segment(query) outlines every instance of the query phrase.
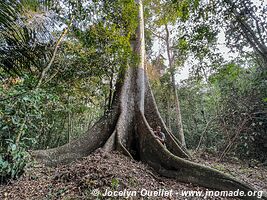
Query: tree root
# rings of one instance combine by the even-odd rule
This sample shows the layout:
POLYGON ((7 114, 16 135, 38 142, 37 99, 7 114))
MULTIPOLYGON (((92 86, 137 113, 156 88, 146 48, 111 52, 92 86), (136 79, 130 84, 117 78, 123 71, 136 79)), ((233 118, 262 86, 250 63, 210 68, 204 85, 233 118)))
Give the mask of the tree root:
MULTIPOLYGON (((195 184, 209 188, 214 189, 226 191, 233 191, 238 189, 246 194, 250 191, 254 191, 255 189, 249 185, 240 181, 239 181, 232 177, 217 170, 197 164, 192 162, 176 156, 165 147, 157 140, 155 139, 151 130, 150 129, 145 117, 142 113, 139 113, 138 124, 138 131, 140 139, 140 150, 141 160, 146 162, 150 165, 160 174, 166 177, 173 178, 177 179, 178 181, 195 184)), ((241 197, 247 199, 258 199, 256 196, 252 197, 241 197)), ((262 199, 267 199, 267 197, 263 195, 262 199)))
POLYGON ((114 150, 117 150, 121 152, 127 156, 130 156, 128 157, 133 158, 129 151, 126 148, 122 143, 122 135, 119 134, 120 132, 121 117, 119 117, 117 124, 115 129, 106 142, 103 147, 103 150, 107 152, 114 150))
POLYGON ((102 147, 113 131, 117 121, 118 117, 118 111, 114 112, 110 112, 107 116, 102 117, 94 126, 78 139, 74 140, 69 143, 59 147, 45 150, 39 150, 31 152, 31 154, 36 160, 41 162, 49 166, 54 166, 60 164, 66 164, 74 160, 87 156, 91 153, 98 148, 102 147))

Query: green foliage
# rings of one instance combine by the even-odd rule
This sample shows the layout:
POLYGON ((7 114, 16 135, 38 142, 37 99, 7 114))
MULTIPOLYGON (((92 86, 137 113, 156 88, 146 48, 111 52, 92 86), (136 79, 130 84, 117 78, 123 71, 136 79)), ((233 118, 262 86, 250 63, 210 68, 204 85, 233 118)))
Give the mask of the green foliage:
POLYGON ((115 178, 114 177, 111 181, 111 187, 113 190, 117 190, 119 186, 119 180, 115 178))
MULTIPOLYGON (((1 87, 1 96, 5 99, 0 102, 1 113, 0 136, 2 142, 8 139, 16 140, 20 138, 37 138, 33 133, 39 132, 40 131, 47 126, 46 120, 43 118, 45 113, 45 109, 51 109, 56 101, 56 97, 51 95, 47 93, 43 90, 36 90, 30 91, 25 88, 22 82, 24 80, 18 79, 11 79, 19 82, 11 86, 9 83, 7 83, 1 87), (43 127, 40 129, 40 125, 43 127)), ((2 147, 6 145, 2 143, 2 147)))
MULTIPOLYGON (((176 5, 178 5, 176 9, 177 9, 177 16, 181 18, 182 21, 184 21, 188 20, 190 13, 189 6, 191 1, 189 0, 184 0, 180 2, 176 5)), ((195 1, 194 4, 195 6, 195 1)))
POLYGON ((38 0, 21 0, 20 2, 22 7, 24 7, 24 9, 29 10, 35 11, 39 10, 40 6, 40 4, 38 0))
POLYGON ((11 178, 11 179, 15 179, 19 177, 24 171, 25 167, 26 167, 31 163, 29 155, 26 150, 25 152, 25 147, 19 145, 25 145, 21 142, 18 146, 14 141, 10 140, 6 140, 8 145, 6 150, 5 151, 5 152, 0 151, 0 184, 5 183, 11 178))
POLYGON ((266 94, 266 85, 258 72, 256 67, 245 68, 235 63, 230 63, 223 66, 214 74, 209 77, 209 85, 203 84, 195 84, 189 85, 190 82, 185 83, 184 87, 180 89, 182 102, 181 105, 184 110, 183 118, 185 127, 185 132, 188 139, 188 146, 194 148, 198 145, 200 138, 204 130, 204 140, 202 144, 205 148, 216 147, 218 151, 222 151, 231 152, 236 156, 244 158, 250 157, 262 160, 266 159, 266 147, 264 144, 267 140, 265 133, 267 116, 263 111, 266 103, 261 100, 266 94), (188 97, 184 96, 184 92, 188 93, 188 97), (188 106, 186 102, 190 103, 188 106))

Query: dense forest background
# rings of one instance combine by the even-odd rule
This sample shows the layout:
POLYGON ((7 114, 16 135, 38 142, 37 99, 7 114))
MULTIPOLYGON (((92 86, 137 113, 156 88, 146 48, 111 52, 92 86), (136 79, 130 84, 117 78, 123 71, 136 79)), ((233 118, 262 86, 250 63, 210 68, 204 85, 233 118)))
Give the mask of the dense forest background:
MULTIPOLYGON (((56 1, 20 0, 20 1, 0 1, 0 74, 1 80, 0 93, 0 162, 1 182, 19 176, 26 165, 30 163, 29 150, 50 148, 60 146, 80 136, 110 109, 119 72, 125 69, 128 60, 134 56, 130 46, 133 34, 136 28, 137 9, 133 0, 95 1, 82 1, 68 0, 56 1)), ((161 114, 169 128, 178 138, 178 133, 183 131, 187 148, 195 153, 202 151, 216 154, 220 160, 230 156, 240 159, 253 159, 259 162, 267 162, 267 114, 266 110, 267 94, 267 51, 266 18, 267 4, 262 0, 255 1, 249 0, 236 1, 220 0, 210 2, 198 0, 162 1, 153 1, 146 0, 144 3, 145 19, 146 49, 147 58, 146 63, 147 71, 161 114), (184 67, 190 70, 189 76, 180 81, 177 75, 184 67), (230 50, 226 54, 221 49, 230 50)))

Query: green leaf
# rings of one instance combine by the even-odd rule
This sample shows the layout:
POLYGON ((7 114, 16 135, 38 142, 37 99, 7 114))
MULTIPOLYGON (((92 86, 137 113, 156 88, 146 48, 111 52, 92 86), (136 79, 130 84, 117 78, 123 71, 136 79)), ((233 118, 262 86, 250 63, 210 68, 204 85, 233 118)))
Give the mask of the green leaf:
POLYGON ((15 151, 17 147, 16 144, 12 144, 11 146, 11 150, 14 151, 15 151))

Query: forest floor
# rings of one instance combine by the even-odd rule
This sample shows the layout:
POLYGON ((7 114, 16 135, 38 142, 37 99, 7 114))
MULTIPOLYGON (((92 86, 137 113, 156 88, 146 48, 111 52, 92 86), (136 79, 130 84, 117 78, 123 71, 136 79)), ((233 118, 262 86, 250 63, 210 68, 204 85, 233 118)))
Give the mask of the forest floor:
MULTIPOLYGON (((0 185, 0 199, 9 199, 13 200, 20 199, 66 199, 126 199, 127 193, 130 197, 127 199, 204 199, 203 195, 208 189, 200 187, 190 184, 180 183, 172 179, 165 178, 159 175, 146 165, 142 163, 129 158, 116 152, 108 153, 104 153, 100 150, 98 150, 88 157, 69 165, 54 167, 47 167, 35 164, 24 173, 20 178, 5 185, 0 185), (182 193, 188 191, 199 191, 194 197, 184 197, 182 193), (114 197, 114 195, 120 195, 115 193, 109 194, 113 197, 103 196, 106 190, 110 192, 121 191, 122 197, 114 197), (159 193, 150 194, 155 191, 159 193), (97 191, 99 195, 96 195, 97 191)), ((211 166, 219 170, 229 173, 243 181, 248 182, 257 189, 267 191, 267 166, 256 166, 252 167, 247 163, 233 159, 229 159, 224 162, 219 161, 212 155, 201 153, 194 160, 207 166, 211 166)), ((230 199, 223 197, 205 197, 205 199, 230 199)))

